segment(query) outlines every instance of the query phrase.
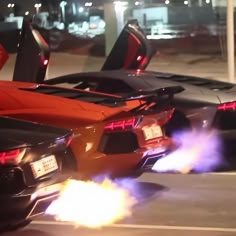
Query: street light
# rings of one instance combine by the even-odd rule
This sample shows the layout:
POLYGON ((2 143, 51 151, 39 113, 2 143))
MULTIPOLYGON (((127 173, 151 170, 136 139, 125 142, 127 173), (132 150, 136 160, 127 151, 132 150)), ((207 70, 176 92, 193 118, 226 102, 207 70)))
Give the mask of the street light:
POLYGON ((92 6, 92 2, 86 2, 85 5, 87 7, 91 7, 92 6))
POLYGON ((123 12, 127 9, 128 3, 129 2, 124 1, 126 2, 120 1, 115 1, 113 2, 115 6, 115 11, 117 12, 121 12, 119 11, 123 12))
POLYGON ((62 8, 66 6, 67 4, 67 2, 66 1, 62 1, 61 3, 60 1, 60 7, 62 8))
POLYGON ((8 8, 12 8, 16 5, 13 3, 9 3, 8 6, 8 8))
POLYGON ((15 4, 14 3, 10 3, 6 6, 8 7, 10 11, 10 15, 8 16, 14 16, 14 10, 15 4))
POLYGON ((81 13, 84 12, 84 8, 83 7, 79 7, 78 11, 81 13))
POLYGON ((66 18, 65 20, 66 17, 65 16, 65 8, 67 4, 67 2, 66 1, 62 1, 61 3, 60 1, 60 5, 62 16, 62 22, 65 22, 66 18))
POLYGON ((36 14, 38 14, 42 5, 41 3, 36 3, 34 6, 36 10, 36 14))
POLYGON ((124 26, 124 14, 128 7, 128 1, 115 1, 113 2, 116 15, 117 25, 117 34, 119 34, 124 26))
POLYGON ((142 4, 140 1, 135 1, 135 6, 138 6, 142 4))

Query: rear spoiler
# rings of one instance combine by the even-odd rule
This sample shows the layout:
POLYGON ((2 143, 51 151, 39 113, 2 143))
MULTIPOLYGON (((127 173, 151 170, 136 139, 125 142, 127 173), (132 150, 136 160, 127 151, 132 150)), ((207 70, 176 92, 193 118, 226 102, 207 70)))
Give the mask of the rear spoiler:
POLYGON ((165 96, 168 96, 169 99, 173 98, 174 94, 180 93, 181 92, 185 90, 182 86, 169 86, 167 87, 161 88, 154 90, 142 91, 134 92, 122 97, 117 97, 107 98, 102 101, 103 102, 111 103, 118 102, 122 102, 134 100, 150 100, 148 99, 155 100, 165 96))
POLYGON ((172 99, 173 99, 174 95, 183 91, 185 89, 181 86, 167 86, 169 87, 160 88, 155 90, 147 91, 139 91, 128 95, 123 97, 111 98, 107 99, 107 98, 101 101, 98 102, 101 103, 105 103, 109 104, 114 103, 120 103, 128 101, 137 100, 141 100, 144 102, 139 105, 138 106, 131 109, 130 112, 146 112, 144 113, 150 112, 154 110, 156 111, 165 109, 170 107, 172 99))
POLYGON ((135 100, 140 99, 145 100, 149 98, 153 99, 158 98, 160 98, 164 96, 169 96, 167 97, 171 98, 176 94, 181 92, 185 90, 184 89, 182 86, 167 86, 169 87, 160 88, 155 90, 147 91, 140 91, 133 93, 130 94, 121 98, 124 101, 135 100))

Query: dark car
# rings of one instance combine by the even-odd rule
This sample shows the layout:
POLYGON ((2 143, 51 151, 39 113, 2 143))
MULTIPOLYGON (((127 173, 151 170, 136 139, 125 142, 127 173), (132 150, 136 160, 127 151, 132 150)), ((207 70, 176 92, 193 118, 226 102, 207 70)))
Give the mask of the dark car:
MULTIPOLYGON (((34 73, 30 73, 25 70, 24 64, 30 59, 30 54, 40 55, 33 52, 33 47, 29 50, 25 50, 30 43, 25 41, 25 37, 21 37, 17 58, 13 80, 16 81, 27 81, 80 89, 111 94, 115 96, 124 96, 133 92, 142 91, 148 91, 170 86, 182 86, 184 91, 176 95, 172 103, 176 110, 167 125, 169 130, 174 132, 185 129, 217 129, 225 142, 229 146, 225 147, 225 151, 230 152, 235 152, 234 144, 236 137, 236 126, 234 121, 236 117, 236 88, 235 84, 208 79, 190 76, 150 71, 145 70, 150 60, 152 52, 147 39, 136 20, 132 20, 127 23, 106 60, 100 71, 82 73, 70 74, 47 80, 44 80, 47 65, 42 68, 40 63, 35 63, 34 73)), ((49 49, 45 50, 43 43, 37 43, 38 47, 35 52, 42 51, 41 55, 46 55, 49 60, 49 49)), ((24 35, 29 34, 33 30, 26 23, 23 28, 24 35)), ((33 43, 38 41, 32 38, 33 43)))
POLYGON ((52 85, 63 86, 117 95, 124 96, 133 92, 142 91, 148 91, 170 86, 182 86, 185 90, 181 93, 177 94, 173 100, 172 104, 175 108, 175 112, 168 125, 172 127, 170 130, 176 130, 193 128, 198 129, 217 129, 219 133, 225 142, 225 150, 228 153, 235 152, 234 143, 236 139, 236 123, 234 122, 236 118, 236 88, 235 84, 209 79, 191 76, 150 71, 145 70, 151 57, 151 51, 146 38, 142 30, 136 21, 132 21, 127 23, 120 35, 111 52, 100 71, 71 74, 61 76, 44 81, 44 83, 52 85))
POLYGON ((27 225, 36 216, 45 212, 50 203, 57 198, 62 184, 65 179, 61 174, 61 170, 62 162, 71 157, 66 147, 70 144, 72 137, 72 132, 67 130, 39 124, 1 116, 0 119, 0 199, 0 230, 15 229, 27 225))

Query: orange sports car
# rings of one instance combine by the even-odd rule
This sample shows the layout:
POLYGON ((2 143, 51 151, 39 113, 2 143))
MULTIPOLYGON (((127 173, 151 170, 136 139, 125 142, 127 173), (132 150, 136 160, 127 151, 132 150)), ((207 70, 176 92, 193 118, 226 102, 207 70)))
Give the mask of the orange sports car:
POLYGON ((20 82, 0 81, 0 115, 22 119, 65 128, 73 130, 74 136, 71 144, 71 148, 76 160, 70 160, 66 165, 72 167, 77 171, 79 179, 90 178, 102 174, 112 177, 123 176, 138 176, 144 171, 151 169, 156 160, 163 157, 176 148, 176 145, 172 139, 165 135, 165 125, 171 117, 174 109, 169 106, 169 101, 173 96, 173 94, 182 90, 182 87, 169 87, 150 92, 139 92, 126 97, 119 98, 100 93, 91 92, 75 89, 68 89, 54 86, 20 82))

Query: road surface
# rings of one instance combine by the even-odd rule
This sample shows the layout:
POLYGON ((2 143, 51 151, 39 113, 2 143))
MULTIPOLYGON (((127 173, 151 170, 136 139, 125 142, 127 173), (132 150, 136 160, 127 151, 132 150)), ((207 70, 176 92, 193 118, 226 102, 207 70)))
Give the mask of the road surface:
POLYGON ((195 175, 161 174, 147 173, 134 181, 136 192, 136 196, 140 203, 133 209, 133 216, 115 224, 101 229, 96 229, 76 228, 72 225, 65 222, 57 222, 48 217, 41 217, 22 230, 3 234, 3 236, 86 236, 181 236, 236 236, 236 187, 235 183, 236 177, 236 173, 232 172, 228 173, 219 173, 195 175))

